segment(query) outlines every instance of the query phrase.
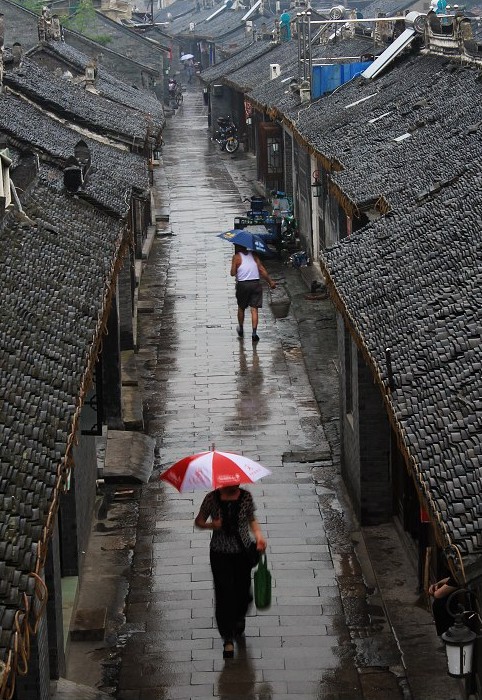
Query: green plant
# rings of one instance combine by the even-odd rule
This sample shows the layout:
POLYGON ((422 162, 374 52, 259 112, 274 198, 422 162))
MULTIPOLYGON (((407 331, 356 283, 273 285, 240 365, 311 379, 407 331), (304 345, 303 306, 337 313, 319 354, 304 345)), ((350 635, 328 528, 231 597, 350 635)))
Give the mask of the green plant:
POLYGON ((63 26, 67 28, 75 30, 81 33, 85 33, 85 30, 95 18, 95 10, 93 6, 92 0, 79 0, 75 7, 73 14, 66 16, 62 16, 60 19, 63 26))

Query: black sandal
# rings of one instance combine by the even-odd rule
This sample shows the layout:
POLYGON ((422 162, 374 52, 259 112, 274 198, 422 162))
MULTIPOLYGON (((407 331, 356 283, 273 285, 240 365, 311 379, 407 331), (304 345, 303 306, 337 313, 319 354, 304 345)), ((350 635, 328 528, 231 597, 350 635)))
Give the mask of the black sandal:
POLYGON ((225 640, 223 646, 223 657, 224 659, 233 658, 234 656, 234 645, 232 640, 225 640))

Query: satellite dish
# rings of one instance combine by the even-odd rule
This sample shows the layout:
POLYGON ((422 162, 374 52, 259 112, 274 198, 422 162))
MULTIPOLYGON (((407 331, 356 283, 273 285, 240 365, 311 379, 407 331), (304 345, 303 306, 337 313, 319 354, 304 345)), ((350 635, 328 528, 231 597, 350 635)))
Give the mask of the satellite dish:
POLYGON ((333 20, 338 20, 343 19, 345 11, 345 7, 341 5, 337 5, 337 6, 332 7, 329 12, 329 18, 333 20))

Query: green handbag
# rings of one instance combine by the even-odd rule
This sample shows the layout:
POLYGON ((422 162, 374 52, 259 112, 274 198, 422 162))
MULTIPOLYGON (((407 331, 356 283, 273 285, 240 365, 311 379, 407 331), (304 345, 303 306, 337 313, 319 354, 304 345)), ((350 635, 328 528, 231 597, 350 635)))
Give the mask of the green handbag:
POLYGON ((260 556, 259 562, 256 570, 254 574, 254 595, 256 608, 261 609, 267 609, 271 604, 271 594, 272 578, 267 566, 267 560, 266 553, 263 552, 260 556))

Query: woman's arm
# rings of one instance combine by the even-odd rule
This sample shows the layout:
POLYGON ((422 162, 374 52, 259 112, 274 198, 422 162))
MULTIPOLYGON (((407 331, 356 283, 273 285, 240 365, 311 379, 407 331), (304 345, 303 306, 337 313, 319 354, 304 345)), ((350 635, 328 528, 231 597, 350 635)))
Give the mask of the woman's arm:
POLYGON ((266 549, 267 543, 262 533, 261 529, 257 520, 255 518, 249 522, 250 528, 255 538, 258 550, 263 551, 266 549))
POLYGON ((196 517, 194 523, 197 528, 202 529, 220 530, 222 526, 221 518, 216 519, 212 519, 208 521, 200 512, 196 517))

